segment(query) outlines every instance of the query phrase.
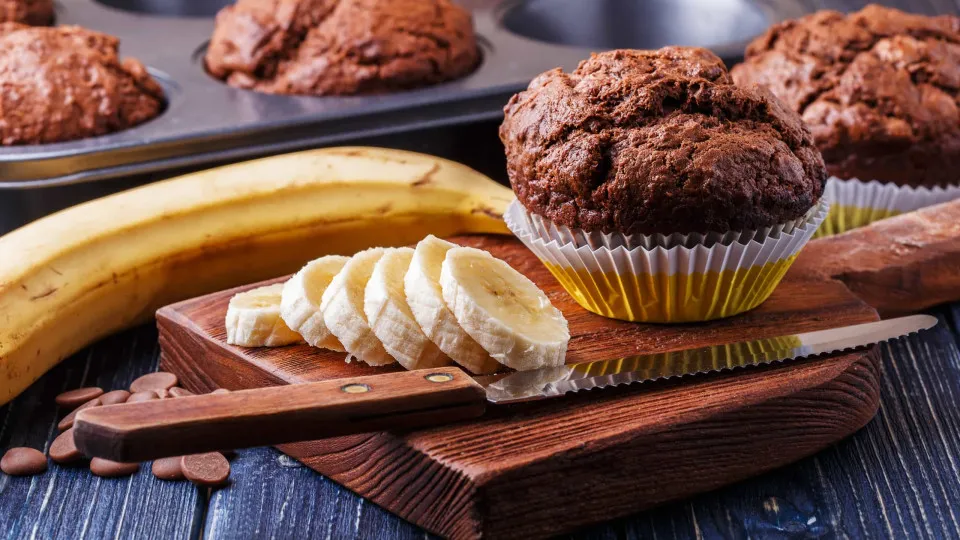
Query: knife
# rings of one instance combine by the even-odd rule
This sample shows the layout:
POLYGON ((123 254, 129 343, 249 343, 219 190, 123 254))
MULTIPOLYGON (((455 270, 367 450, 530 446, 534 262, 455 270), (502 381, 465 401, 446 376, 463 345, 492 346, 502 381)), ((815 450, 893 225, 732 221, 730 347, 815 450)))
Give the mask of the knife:
POLYGON ((693 376, 855 350, 932 328, 938 319, 928 315, 915 315, 884 321, 673 352, 636 355, 618 359, 571 364, 559 367, 473 378, 459 368, 448 367, 204 395, 89 408, 80 411, 75 419, 74 440, 79 450, 89 456, 129 462, 218 450, 288 443, 342 435, 433 426, 482 416, 488 403, 500 405, 557 397, 568 393, 680 377, 693 376))

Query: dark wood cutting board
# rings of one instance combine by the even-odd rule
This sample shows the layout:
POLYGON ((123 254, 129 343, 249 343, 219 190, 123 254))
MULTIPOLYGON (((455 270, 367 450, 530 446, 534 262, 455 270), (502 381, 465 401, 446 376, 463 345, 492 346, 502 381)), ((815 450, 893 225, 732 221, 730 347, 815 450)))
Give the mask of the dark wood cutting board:
MULTIPOLYGON (((785 464, 813 453, 861 428, 878 409, 878 374, 873 350, 787 364, 581 394, 523 405, 491 407, 481 420, 407 433, 375 433, 284 445, 282 451, 383 507, 435 533, 456 538, 527 538, 551 535, 714 488, 785 464)), ((570 357, 578 361, 614 358, 640 352, 666 351, 878 320, 877 310, 850 291, 860 288, 876 293, 877 283, 889 283, 896 295, 913 298, 910 310, 960 297, 960 202, 935 212, 915 213, 838 237, 813 241, 772 297, 756 310, 730 319, 700 324, 664 326, 627 323, 601 318, 582 309, 569 297, 533 255, 512 237, 458 237, 451 240, 491 251, 538 283, 568 318, 571 330, 570 357), (938 271, 937 279, 920 278, 924 268, 938 271), (892 227, 899 237, 883 236, 883 227, 892 227)), ((158 311, 162 368, 174 372, 188 389, 200 392, 220 387, 238 389, 384 373, 392 369, 344 363, 343 355, 299 346, 270 349, 242 349, 225 344, 224 315, 232 294, 257 284, 177 303, 158 311)), ((898 304, 876 294, 881 311, 896 312, 898 304)))

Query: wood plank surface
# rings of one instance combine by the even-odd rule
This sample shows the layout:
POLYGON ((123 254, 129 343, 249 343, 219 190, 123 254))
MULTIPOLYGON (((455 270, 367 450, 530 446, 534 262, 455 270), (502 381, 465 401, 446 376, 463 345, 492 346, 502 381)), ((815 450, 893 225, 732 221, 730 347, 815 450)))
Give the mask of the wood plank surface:
MULTIPOLYGON (((0 536, 7 538, 195 538, 201 528, 206 505, 205 494, 187 482, 160 482, 149 472, 149 464, 142 466, 139 473, 131 477, 110 479, 93 476, 84 463, 66 467, 50 463, 48 471, 40 476, 21 478, 0 474, 0 536)), ((0 450, 15 446, 28 446, 45 451, 59 433, 55 426, 63 413, 54 402, 54 397, 63 391, 84 386, 99 386, 107 390, 125 388, 139 375, 157 370, 158 350, 155 331, 148 327, 141 327, 106 339, 68 359, 34 384, 24 393, 0 410, 0 450)))
MULTIPOLYGON (((894 347, 882 347, 880 411, 872 422, 853 436, 809 458, 741 483, 575 533, 571 538, 609 539, 764 538, 960 538, 960 504, 960 377, 960 303, 935 310, 946 325, 894 347)), ((422 539, 427 534, 269 448, 240 451, 229 487, 211 493, 208 507, 206 494, 188 485, 149 487, 155 482, 143 471, 133 479, 129 490, 119 490, 128 480, 101 480, 77 468, 57 473, 51 488, 47 473, 36 480, 0 478, 0 538, 197 538, 299 538, 422 539)), ((93 378, 108 387, 115 376, 119 387, 139 374, 153 370, 157 364, 155 328, 147 325, 105 340, 65 361, 0 411, 0 449, 24 443, 39 447, 49 444, 53 420, 57 415, 51 396, 93 378)), ((886 0, 878 2, 924 13, 955 13, 960 6, 956 0, 886 0)), ((809 10, 822 8, 855 9, 867 3, 863 0, 756 0, 768 4, 799 4, 809 10)))

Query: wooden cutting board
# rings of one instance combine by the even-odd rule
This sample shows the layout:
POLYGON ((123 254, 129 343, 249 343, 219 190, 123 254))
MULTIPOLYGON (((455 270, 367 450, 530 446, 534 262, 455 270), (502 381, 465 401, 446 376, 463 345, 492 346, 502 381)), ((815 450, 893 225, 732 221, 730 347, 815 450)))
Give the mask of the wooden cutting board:
MULTIPOLYGON (((874 350, 794 363, 581 394, 529 404, 493 407, 478 421, 404 433, 375 433, 284 445, 281 450, 381 506, 433 532, 455 538, 531 538, 555 534, 718 487, 805 457, 859 429, 875 415, 880 395, 874 350)), ((574 361, 609 359, 641 352, 667 351, 878 320, 876 308, 891 314, 960 298, 960 202, 933 212, 914 213, 838 237, 812 242, 770 299, 754 311, 727 320, 672 326, 628 323, 601 318, 580 308, 524 246, 510 237, 480 236, 453 238, 458 243, 488 249, 539 284, 568 319, 572 336, 569 353, 574 361), (851 291, 863 291, 873 307, 851 291)), ((392 369, 344 363, 343 355, 299 346, 270 349, 246 349, 226 345, 224 323, 227 302, 234 293, 257 284, 177 303, 158 311, 162 368, 177 374, 185 387, 201 393, 218 387, 238 389, 385 373, 392 369)))

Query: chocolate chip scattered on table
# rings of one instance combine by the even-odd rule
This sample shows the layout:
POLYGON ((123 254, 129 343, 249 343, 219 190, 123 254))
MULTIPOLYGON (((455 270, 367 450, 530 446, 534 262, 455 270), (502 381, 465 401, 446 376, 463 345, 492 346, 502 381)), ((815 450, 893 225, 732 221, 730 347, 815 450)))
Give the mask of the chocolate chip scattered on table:
POLYGON ((90 461, 90 469, 92 473, 98 476, 110 478, 128 476, 137 472, 140 467, 140 463, 127 463, 114 461, 95 457, 90 461))
POLYGON ((105 406, 110 405, 125 403, 131 395, 130 392, 121 389, 108 392, 99 397, 101 404, 105 406))
POLYGON ((44 472, 47 468, 47 463, 46 458, 42 452, 33 448, 23 447, 15 447, 8 450, 0 460, 0 470, 8 475, 17 476, 25 476, 38 474, 44 472))
MULTIPOLYGON (((75 445, 73 424, 79 410, 93 407, 180 397, 195 396, 194 392, 178 386, 177 378, 173 373, 157 372, 138 377, 130 386, 130 391, 121 389, 107 392, 98 387, 85 387, 63 392, 56 397, 56 403, 61 407, 70 411, 57 425, 61 432, 50 445, 48 453, 51 460, 59 465, 73 463, 86 458, 75 445)), ((161 458, 153 461, 151 468, 157 478, 165 480, 181 480, 188 479, 199 486, 216 487, 224 485, 229 478, 230 466, 225 453, 232 456, 234 452, 226 451, 184 456, 161 458)), ((16 447, 8 450, 0 460, 0 470, 8 475, 23 476, 39 474, 47 470, 47 458, 40 450, 24 447, 16 447)), ((124 477, 136 473, 140 468, 140 463, 123 463, 96 457, 90 460, 89 467, 93 474, 108 478, 124 477)), ((219 388, 210 393, 217 394, 230 393, 225 389, 219 388)))
POLYGON ((182 456, 169 457, 156 459, 152 465, 152 472, 155 477, 164 480, 183 480, 185 477, 181 465, 182 456))
POLYGON ((55 462, 59 464, 63 464, 75 462, 83 458, 83 454, 77 448, 74 441, 74 429, 70 428, 59 435, 51 444, 48 451, 49 457, 55 462))
POLYGON ((55 401, 58 406, 68 409, 73 409, 79 406, 103 395, 104 391, 98 387, 84 387, 64 392, 56 396, 55 401))
POLYGON ((184 476, 189 480, 197 485, 213 487, 222 486, 228 480, 230 473, 230 465, 226 458, 219 452, 206 453, 183 456, 181 460, 181 466, 184 476))
POLYGON ((58 428, 61 432, 72 428, 74 423, 75 418, 78 412, 85 409, 93 407, 101 406, 101 401, 99 398, 95 398, 79 406, 62 419, 58 424, 58 428))
POLYGON ((178 381, 177 377, 173 373, 165 372, 156 372, 141 376, 132 382, 129 388, 133 393, 151 390, 159 394, 159 391, 165 391, 177 385, 178 381))

